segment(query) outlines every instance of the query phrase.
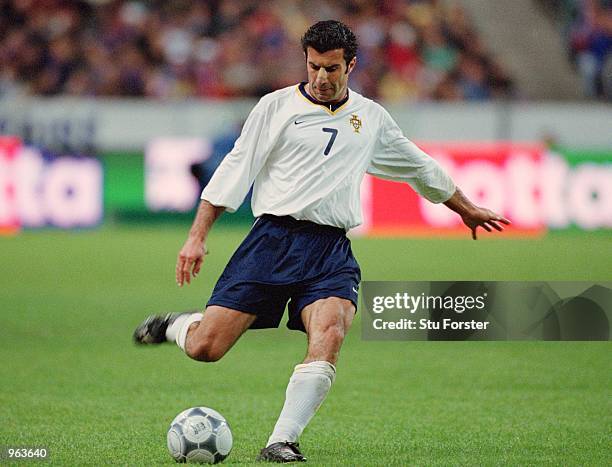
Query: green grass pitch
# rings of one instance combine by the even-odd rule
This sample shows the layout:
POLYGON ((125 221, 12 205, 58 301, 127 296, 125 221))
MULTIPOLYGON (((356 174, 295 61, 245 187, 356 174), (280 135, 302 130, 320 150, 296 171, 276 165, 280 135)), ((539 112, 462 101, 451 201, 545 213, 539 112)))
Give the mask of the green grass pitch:
MULTIPOLYGON (((234 433, 234 448, 226 464, 250 464, 265 442, 283 402, 286 381, 306 350, 304 335, 283 329, 249 332, 219 363, 205 364, 189 360, 173 345, 139 349, 131 344, 132 330, 148 313, 202 307, 229 256, 246 230, 221 226, 213 232, 203 273, 189 288, 177 289, 173 279, 175 257, 188 227, 163 225, 158 227, 108 228, 80 233, 36 232, 0 240, 0 446, 44 445, 50 449, 50 463, 58 465, 172 465, 164 442, 170 420, 184 408, 200 405, 212 406, 227 417, 234 433)), ((301 445, 311 465, 609 465, 612 445, 612 369, 609 343, 531 342, 362 342, 358 317, 340 357, 337 380, 326 402, 303 435, 301 445)), ((366 280, 611 280, 612 241, 611 234, 557 235, 538 240, 470 240, 464 239, 356 239, 352 244, 366 280)))

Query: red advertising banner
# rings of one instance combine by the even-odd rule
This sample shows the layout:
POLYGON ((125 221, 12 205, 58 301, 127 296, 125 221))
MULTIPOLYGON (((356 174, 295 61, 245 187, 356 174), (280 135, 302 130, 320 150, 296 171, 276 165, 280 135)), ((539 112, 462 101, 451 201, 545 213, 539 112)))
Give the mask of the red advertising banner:
POLYGON ((13 162, 16 158, 21 145, 19 138, 11 136, 0 136, 0 234, 11 234, 20 230, 20 222, 17 210, 17 188, 12 174, 13 170, 13 162))
MULTIPOLYGON (((479 143, 424 143, 418 145, 442 165, 461 189, 474 203, 491 209, 507 217, 513 222, 504 235, 540 235, 546 231, 546 221, 543 208, 547 203, 547 199, 554 187, 546 186, 546 180, 542 179, 545 169, 545 149, 541 144, 499 142, 479 143)), ((401 235, 466 235, 466 229, 462 224, 460 217, 441 204, 434 204, 419 196, 406 184, 387 181, 369 176, 363 185, 362 196, 365 218, 361 232, 370 235, 392 236, 401 235)), ((481 230, 483 237, 487 232, 481 230)))

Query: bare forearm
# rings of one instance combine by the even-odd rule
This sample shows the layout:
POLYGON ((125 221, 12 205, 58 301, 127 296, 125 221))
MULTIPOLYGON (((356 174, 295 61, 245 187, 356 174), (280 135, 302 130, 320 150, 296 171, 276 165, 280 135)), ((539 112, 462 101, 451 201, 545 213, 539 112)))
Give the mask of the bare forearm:
POLYGON ((455 192, 444 204, 450 209, 457 213, 462 217, 473 214, 477 207, 465 196, 461 190, 457 187, 455 192))
POLYGON ((180 251, 177 259, 176 268, 176 280, 178 285, 181 286, 185 283, 189 284, 192 276, 196 277, 199 272, 205 257, 207 253, 205 243, 209 232, 217 218, 221 215, 225 208, 212 205, 207 200, 202 200, 199 206, 192 226, 188 237, 180 251))
POLYGON ((214 223, 223 212, 225 208, 215 206, 205 200, 202 200, 199 206, 193 223, 189 233, 189 237, 204 242, 206 239, 211 228, 214 223))
POLYGON ((472 203, 462 192, 458 187, 455 192, 444 204, 448 207, 460 215, 465 225, 469 227, 472 233, 472 237, 475 241, 477 238, 476 231, 479 226, 489 232, 493 229, 500 231, 504 230, 500 224, 509 225, 510 221, 504 217, 486 208, 479 207, 472 203))

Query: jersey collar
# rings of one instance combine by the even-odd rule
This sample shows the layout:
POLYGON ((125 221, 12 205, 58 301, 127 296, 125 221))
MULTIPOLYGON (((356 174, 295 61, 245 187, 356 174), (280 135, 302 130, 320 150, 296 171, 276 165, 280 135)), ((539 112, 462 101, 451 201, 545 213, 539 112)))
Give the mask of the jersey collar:
POLYGON ((349 98, 349 91, 347 87, 347 94, 345 98, 340 101, 336 103, 327 103, 321 102, 315 99, 306 92, 305 87, 308 82, 301 82, 298 87, 300 93, 308 100, 312 103, 323 107, 327 110, 332 111, 330 112, 335 112, 347 102, 349 98))

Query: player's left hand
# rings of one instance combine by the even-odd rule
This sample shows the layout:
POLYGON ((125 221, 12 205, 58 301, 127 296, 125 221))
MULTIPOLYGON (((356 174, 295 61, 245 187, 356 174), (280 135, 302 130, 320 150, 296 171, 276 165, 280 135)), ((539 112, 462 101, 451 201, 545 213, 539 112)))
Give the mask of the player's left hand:
POLYGON ((501 224, 508 225, 512 224, 508 219, 488 209, 474 206, 476 207, 461 216, 464 223, 471 230, 473 239, 477 241, 477 228, 481 227, 488 232, 490 232, 494 229, 498 231, 503 231, 503 227, 501 224))

